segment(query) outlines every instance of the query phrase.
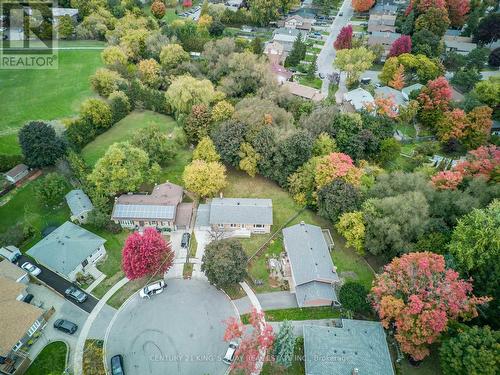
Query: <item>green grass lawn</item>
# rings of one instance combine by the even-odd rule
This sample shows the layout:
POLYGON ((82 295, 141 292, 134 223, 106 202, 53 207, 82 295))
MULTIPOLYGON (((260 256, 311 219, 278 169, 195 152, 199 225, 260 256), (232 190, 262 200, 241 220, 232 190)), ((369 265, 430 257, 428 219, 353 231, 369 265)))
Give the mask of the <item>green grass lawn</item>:
POLYGON ((5 231, 10 227, 14 226, 19 223, 28 222, 32 224, 37 230, 37 232, 33 239, 24 244, 20 249, 26 250, 41 239, 41 231, 48 226, 58 226, 68 220, 70 216, 69 209, 63 199, 58 206, 51 208, 46 207, 39 201, 34 199, 35 193, 35 186, 34 182, 28 182, 21 187, 16 189, 4 196, 0 202, 0 233, 5 231))
POLYGON ((142 112, 133 112, 117 123, 107 131, 99 136, 93 141, 84 147, 82 151, 82 156, 88 165, 92 166, 96 163, 98 159, 104 155, 110 145, 114 143, 123 141, 130 140, 134 132, 139 129, 147 127, 153 124, 159 126, 162 131, 171 132, 177 125, 174 119, 170 117, 150 111, 144 111, 142 112))
MULTIPOLYGON (((342 277, 355 280, 370 288, 373 278, 373 273, 368 263, 353 250, 345 247, 345 241, 333 228, 330 222, 320 217, 310 210, 304 210, 292 200, 289 194, 273 182, 259 176, 253 178, 242 172, 231 169, 228 173, 228 185, 224 191, 224 196, 229 197, 268 198, 273 199, 273 223, 272 232, 277 230, 298 213, 300 213, 289 225, 297 224, 302 221, 330 229, 335 245, 332 251, 332 259, 342 277)), ((278 291, 280 287, 274 287, 270 285, 267 271, 265 254, 280 254, 281 250, 280 240, 276 239, 268 248, 262 251, 259 256, 253 259, 249 267, 249 275, 252 280, 262 279, 265 285, 259 286, 252 285, 257 292, 278 291)), ((240 239, 247 254, 252 256, 271 235, 266 235, 253 235, 248 239, 240 239)))
MULTIPOLYGON (((340 315, 340 310, 333 309, 328 306, 324 306, 320 307, 298 308, 281 309, 275 310, 269 310, 265 311, 265 315, 266 321, 300 320, 332 319, 339 318, 341 314, 340 315)), ((249 324, 249 318, 250 314, 244 314, 240 316, 244 324, 249 324)))
POLYGON ((413 138, 416 136, 416 130, 414 126, 409 124, 403 123, 399 123, 396 125, 396 129, 400 131, 403 134, 408 137, 413 138))
POLYGON ((311 78, 306 76, 300 76, 298 80, 299 83, 306 86, 312 87, 316 89, 321 89, 322 85, 322 81, 320 78, 316 77, 311 78))
POLYGON ((189 257, 193 257, 193 259, 196 255, 197 247, 197 241, 195 235, 195 233, 192 233, 191 235, 189 247, 189 257))
POLYGON ((61 341, 55 341, 45 346, 35 359, 26 372, 25 375, 45 375, 50 374, 59 375, 63 373, 66 363, 66 356, 67 348, 65 343, 61 341))
MULTIPOLYGON (((121 288, 109 299, 107 303, 111 306, 117 309, 131 296, 139 290, 145 286, 148 280, 148 276, 140 279, 130 281, 121 288)), ((161 276, 157 276, 157 280, 161 278, 161 276)))
MULTIPOLYGON (((17 132, 27 121, 40 119, 51 120, 71 116, 77 113, 81 102, 92 94, 89 78, 101 64, 100 50, 59 50, 59 68, 52 70, 0 70, 0 94, 2 98, 0 102, 0 112, 2 118, 0 122, 0 153, 16 154, 20 152, 17 140, 17 132)), ((73 40, 71 45, 78 45, 73 40)))

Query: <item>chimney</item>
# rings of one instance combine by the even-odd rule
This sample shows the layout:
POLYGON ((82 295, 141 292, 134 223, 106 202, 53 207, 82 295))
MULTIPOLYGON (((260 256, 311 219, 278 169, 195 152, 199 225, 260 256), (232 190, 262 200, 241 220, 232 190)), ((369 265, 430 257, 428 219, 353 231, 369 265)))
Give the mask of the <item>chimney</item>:
POLYGON ((359 370, 356 368, 355 367, 352 371, 352 375, 359 375, 359 370))
POLYGON ((303 221, 301 221, 300 224, 301 226, 305 226, 305 222, 303 221))
POLYGON ((220 192, 220 199, 223 199, 223 194, 224 193, 220 192))

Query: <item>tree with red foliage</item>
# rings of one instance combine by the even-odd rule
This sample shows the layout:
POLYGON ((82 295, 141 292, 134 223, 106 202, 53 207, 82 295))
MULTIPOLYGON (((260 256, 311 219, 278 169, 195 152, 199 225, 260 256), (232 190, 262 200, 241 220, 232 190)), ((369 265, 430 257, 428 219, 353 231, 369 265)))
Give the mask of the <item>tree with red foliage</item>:
POLYGON ((452 95, 452 89, 444 75, 428 82, 427 85, 423 87, 417 99, 420 105, 419 117, 422 123, 432 128, 443 114, 444 112, 448 111, 452 95))
POLYGON ((466 157, 466 160, 459 163, 452 170, 459 172, 465 177, 471 177, 475 178, 480 177, 486 179, 487 181, 491 179, 498 181, 500 174, 500 147, 493 145, 488 146, 483 146, 473 151, 469 151, 466 157))
POLYGON ((166 12, 166 7, 162 0, 156 0, 152 3, 151 8, 151 12, 156 19, 158 19, 158 20, 163 18, 166 12))
POLYGON ((388 85, 393 88, 397 90, 402 90, 405 84, 404 67, 401 63, 396 70, 393 77, 391 81, 388 82, 388 85))
POLYGON ((433 8, 438 9, 446 9, 446 0, 416 0, 415 3, 418 14, 426 13, 429 9, 433 8))
POLYGON ((451 24, 451 26, 457 27, 461 27, 465 23, 466 17, 470 10, 470 4, 469 0, 447 0, 448 13, 451 24))
POLYGON ((183 0, 183 2, 182 6, 186 8, 191 7, 192 7, 193 3, 192 5, 192 0, 183 0))
POLYGON ((411 53, 412 44, 411 39, 411 37, 407 35, 403 35, 397 39, 392 43, 391 48, 389 53, 389 57, 396 57, 402 54, 407 53, 411 53))
POLYGON ((439 339, 441 333, 446 330, 449 322, 461 319, 467 320, 477 316, 476 306, 488 302, 489 298, 479 298, 472 295, 472 283, 459 278, 458 272, 446 268, 444 257, 430 252, 410 253, 394 259, 384 268, 384 272, 376 276, 371 292, 372 305, 379 316, 384 328, 395 328, 395 336, 403 352, 407 353, 415 360, 423 360, 429 353, 429 345, 439 339))
POLYGON ((463 177, 461 173, 456 171, 441 171, 435 175, 431 178, 431 182, 435 189, 440 190, 456 190, 457 188, 463 180, 463 177))
POLYGON ((349 49, 352 47, 353 30, 352 25, 348 25, 343 27, 340 31, 334 43, 334 47, 336 50, 349 49))
POLYGON ((258 368, 262 363, 265 357, 266 351, 272 347, 274 340, 274 336, 272 327, 264 321, 264 312, 258 312, 254 307, 250 314, 249 321, 253 328, 250 334, 245 335, 245 327, 240 321, 232 317, 225 321, 226 329, 224 336, 224 341, 228 342, 237 339, 241 339, 239 346, 235 353, 235 359, 230 368, 241 370, 245 374, 253 374, 258 372, 258 368))
POLYGON ((360 12, 365 12, 372 8, 375 3, 375 0, 352 0, 352 5, 355 11, 360 12))
POLYGON ((128 278, 132 280, 157 273, 161 276, 171 268, 175 255, 171 247, 170 243, 166 243, 162 235, 153 228, 146 228, 143 234, 136 232, 129 235, 126 240, 125 245, 122 251, 122 268, 128 278))
POLYGON ((444 112, 443 116, 437 121, 436 126, 436 132, 438 139, 442 142, 446 142, 451 139, 455 139, 460 140, 464 137, 464 132, 467 126, 467 117, 464 111, 461 109, 456 108, 451 111, 444 112))

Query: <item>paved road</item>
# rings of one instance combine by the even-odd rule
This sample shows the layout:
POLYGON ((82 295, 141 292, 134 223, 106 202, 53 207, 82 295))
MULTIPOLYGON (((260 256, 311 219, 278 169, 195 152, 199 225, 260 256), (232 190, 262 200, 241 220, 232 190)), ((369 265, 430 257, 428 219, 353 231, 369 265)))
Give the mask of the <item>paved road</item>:
POLYGON ((129 302, 119 310, 108 330, 105 342, 105 349, 107 364, 113 355, 122 354, 124 358, 125 373, 129 375, 167 374, 198 375, 202 374, 221 375, 227 371, 227 366, 220 361, 227 348, 226 343, 222 340, 225 328, 223 321, 231 316, 236 316, 236 312, 230 300, 221 292, 206 282, 199 280, 167 279, 168 285, 164 292, 148 300, 140 299, 136 293, 129 302))
POLYGON ((24 255, 20 257, 18 263, 20 267, 24 262, 29 262, 36 265, 42 272, 36 278, 38 279, 53 289, 75 305, 87 312, 90 313, 96 305, 98 301, 97 299, 89 295, 87 300, 83 303, 79 303, 71 299, 66 298, 64 294, 65 290, 71 286, 75 286, 72 283, 43 266, 36 262, 31 258, 29 258, 24 255))

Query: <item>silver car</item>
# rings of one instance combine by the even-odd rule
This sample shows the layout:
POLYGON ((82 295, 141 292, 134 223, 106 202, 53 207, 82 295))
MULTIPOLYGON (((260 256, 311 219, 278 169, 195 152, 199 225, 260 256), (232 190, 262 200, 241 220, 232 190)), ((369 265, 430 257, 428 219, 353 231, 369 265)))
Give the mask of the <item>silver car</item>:
POLYGON ((34 276, 38 276, 41 272, 40 268, 39 268, 28 262, 26 262, 22 264, 21 268, 28 272, 30 275, 34 276))

